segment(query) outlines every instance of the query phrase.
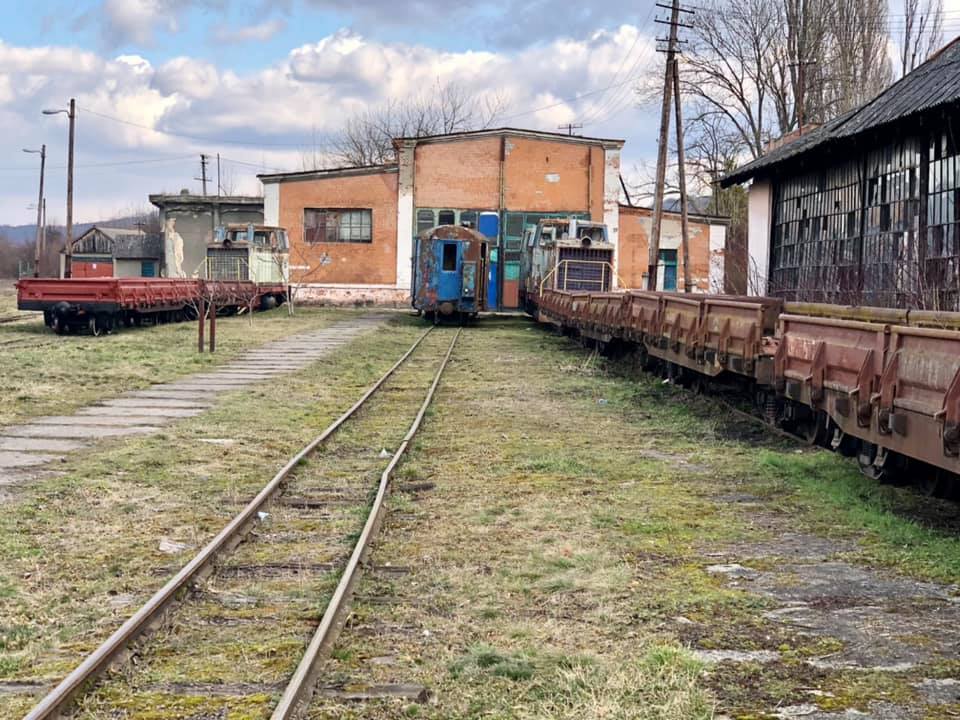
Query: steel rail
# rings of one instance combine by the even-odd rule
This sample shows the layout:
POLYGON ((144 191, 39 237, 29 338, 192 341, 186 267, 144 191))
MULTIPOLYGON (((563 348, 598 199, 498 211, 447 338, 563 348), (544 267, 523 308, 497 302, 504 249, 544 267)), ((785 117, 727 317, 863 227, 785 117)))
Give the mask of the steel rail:
POLYGON ((102 644, 87 657, 25 716, 23 720, 51 720, 62 715, 85 686, 104 672, 137 638, 160 622, 164 612, 190 583, 201 579, 212 570, 213 563, 218 556, 235 548, 258 520, 257 513, 268 504, 282 487, 284 482, 297 465, 335 432, 366 403, 410 356, 433 328, 426 330, 387 372, 364 392, 360 398, 320 434, 289 460, 247 506, 242 510, 188 563, 102 644))
POLYGON ((386 498, 392 474, 420 427, 462 330, 458 328, 419 410, 407 433, 385 469, 381 475, 378 490, 362 532, 317 628, 304 654, 272 715, 270 720, 292 720, 299 717, 310 701, 315 690, 321 660, 328 654, 342 629, 352 591, 359 577, 361 565, 369 552, 371 541, 378 531, 382 522, 386 498))

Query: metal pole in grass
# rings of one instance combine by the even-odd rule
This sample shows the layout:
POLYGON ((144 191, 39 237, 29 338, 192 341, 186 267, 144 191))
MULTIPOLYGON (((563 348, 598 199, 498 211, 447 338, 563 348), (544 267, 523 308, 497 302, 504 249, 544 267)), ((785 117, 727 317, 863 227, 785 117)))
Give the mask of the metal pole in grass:
POLYGON ((210 307, 210 322, 209 345, 209 350, 211 354, 215 352, 216 342, 216 302, 211 302, 210 307))
POLYGON ((205 300, 201 294, 198 304, 198 353, 204 353, 204 327, 206 320, 205 316, 206 312, 205 304, 205 300))

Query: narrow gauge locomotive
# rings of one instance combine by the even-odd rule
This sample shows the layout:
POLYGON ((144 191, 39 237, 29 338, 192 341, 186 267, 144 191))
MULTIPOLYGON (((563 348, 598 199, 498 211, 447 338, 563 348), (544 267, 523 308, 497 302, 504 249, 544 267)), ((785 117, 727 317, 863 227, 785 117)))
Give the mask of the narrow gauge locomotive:
POLYGON ((524 236, 524 250, 521 260, 521 273, 523 277, 521 300, 524 308, 530 313, 535 306, 537 297, 544 288, 569 291, 608 292, 613 285, 614 271, 614 246, 609 241, 605 224, 569 218, 541 219, 535 226, 528 226, 524 236))
POLYGON ((635 291, 608 293, 569 292, 547 288, 536 299, 535 318, 606 345, 621 345, 636 352, 639 366, 660 372, 685 386, 701 389, 713 382, 736 388, 754 402, 757 413, 769 423, 804 437, 809 442, 856 456, 862 472, 873 479, 906 479, 931 493, 956 497, 960 492, 960 314, 792 303, 770 298, 635 291))
POLYGON ((412 274, 412 307, 436 321, 441 318, 472 318, 485 308, 488 249, 489 238, 470 228, 451 225, 443 225, 420 232, 415 241, 412 274))

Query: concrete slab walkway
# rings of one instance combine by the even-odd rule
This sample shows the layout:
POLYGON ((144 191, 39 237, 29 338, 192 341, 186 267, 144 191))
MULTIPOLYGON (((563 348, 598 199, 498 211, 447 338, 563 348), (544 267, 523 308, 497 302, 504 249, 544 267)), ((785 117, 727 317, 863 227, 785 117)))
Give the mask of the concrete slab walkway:
POLYGON ((66 453, 86 449, 101 439, 156 433, 163 425, 203 413, 215 404, 219 394, 234 391, 299 370, 382 324, 389 315, 371 314, 336 323, 323 329, 281 339, 253 349, 215 370, 182 377, 175 380, 124 394, 78 410, 74 414, 42 417, 20 425, 0 427, 0 486, 11 484, 62 460, 66 453))

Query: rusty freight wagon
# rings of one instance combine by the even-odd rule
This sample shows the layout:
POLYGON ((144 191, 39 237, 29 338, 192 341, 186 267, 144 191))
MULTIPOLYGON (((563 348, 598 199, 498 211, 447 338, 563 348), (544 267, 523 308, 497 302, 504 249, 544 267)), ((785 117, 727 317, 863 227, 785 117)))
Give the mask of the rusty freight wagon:
POLYGON ((446 224, 421 232, 416 239, 414 252, 412 276, 412 305, 419 311, 435 319, 439 317, 473 317, 485 309, 488 238, 472 229, 446 224))

